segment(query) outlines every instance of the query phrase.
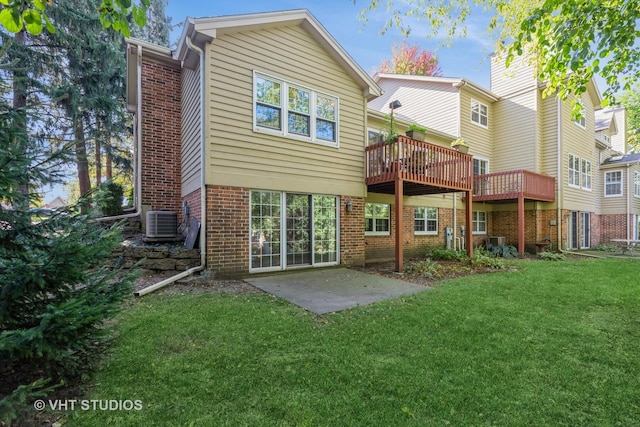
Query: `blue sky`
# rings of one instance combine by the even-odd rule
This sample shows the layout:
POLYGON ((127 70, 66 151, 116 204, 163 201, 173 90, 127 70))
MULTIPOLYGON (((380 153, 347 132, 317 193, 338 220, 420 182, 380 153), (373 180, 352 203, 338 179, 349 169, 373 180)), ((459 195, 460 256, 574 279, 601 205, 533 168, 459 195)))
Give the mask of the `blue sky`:
MULTIPOLYGON (((202 17, 296 9, 308 9, 328 31, 368 74, 375 69, 382 61, 391 57, 391 48, 394 42, 400 42, 404 37, 396 31, 391 31, 381 37, 378 33, 386 17, 382 9, 369 16, 369 22, 366 26, 358 18, 360 10, 368 4, 368 0, 358 0, 355 5, 353 0, 328 0, 315 2, 307 0, 234 0, 227 1, 197 0, 169 0, 166 12, 172 18, 173 25, 184 22, 187 17, 202 17)), ((418 26, 414 26, 413 34, 408 40, 410 44, 419 46, 436 54, 444 76, 449 77, 464 77, 489 89, 489 65, 488 56, 492 51, 492 44, 486 31, 482 15, 474 15, 469 22, 467 38, 454 40, 452 47, 439 47, 439 41, 426 39, 424 31, 420 31, 418 26)), ((172 43, 180 36, 181 28, 173 32, 172 43)))

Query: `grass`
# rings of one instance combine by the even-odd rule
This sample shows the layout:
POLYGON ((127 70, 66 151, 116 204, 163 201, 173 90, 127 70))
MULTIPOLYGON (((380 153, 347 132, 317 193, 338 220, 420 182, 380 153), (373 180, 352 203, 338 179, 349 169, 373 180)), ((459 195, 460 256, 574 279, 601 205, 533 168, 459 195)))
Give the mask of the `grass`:
POLYGON ((640 423, 640 379, 636 372, 640 363, 640 318, 639 261, 622 259, 600 259, 557 263, 517 261, 518 271, 469 276, 445 282, 432 291, 321 317, 264 294, 231 296, 214 294, 174 296, 150 295, 139 300, 123 315, 119 334, 107 362, 95 376, 88 399, 142 400, 140 411, 69 411, 69 426, 120 425, 175 426, 314 426, 531 425, 636 425, 640 423))

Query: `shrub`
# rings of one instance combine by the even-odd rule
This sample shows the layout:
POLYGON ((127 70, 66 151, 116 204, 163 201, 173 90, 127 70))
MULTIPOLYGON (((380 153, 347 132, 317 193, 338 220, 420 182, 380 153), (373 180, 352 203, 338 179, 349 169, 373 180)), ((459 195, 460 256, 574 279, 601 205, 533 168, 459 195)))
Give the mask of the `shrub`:
POLYGON ((501 246, 496 245, 486 244, 486 249, 496 257, 511 258, 515 258, 519 256, 518 249, 511 245, 499 245, 501 246))
POLYGON ((461 251, 450 250, 441 248, 436 248, 427 252, 426 256, 434 260, 445 261, 463 261, 466 257, 466 253, 461 251))
POLYGON ((506 269, 504 260, 496 257, 493 253, 481 248, 475 248, 473 256, 470 262, 473 267, 480 268, 506 269))
POLYGON ((438 264, 429 259, 421 261, 415 262, 406 266, 404 270, 405 273, 414 275, 418 275, 426 278, 433 279, 441 277, 443 268, 438 264))
POLYGON ((618 246, 610 244, 598 244, 594 249, 598 251, 610 252, 615 253, 620 251, 620 249, 618 246))
POLYGON ((122 185, 109 181, 101 184, 98 188, 94 196, 94 201, 102 216, 115 216, 122 213, 122 206, 124 191, 122 185))
POLYGON ((567 259, 566 255, 562 254, 563 253, 549 252, 540 252, 538 255, 539 259, 543 260, 552 261, 566 261, 567 259))

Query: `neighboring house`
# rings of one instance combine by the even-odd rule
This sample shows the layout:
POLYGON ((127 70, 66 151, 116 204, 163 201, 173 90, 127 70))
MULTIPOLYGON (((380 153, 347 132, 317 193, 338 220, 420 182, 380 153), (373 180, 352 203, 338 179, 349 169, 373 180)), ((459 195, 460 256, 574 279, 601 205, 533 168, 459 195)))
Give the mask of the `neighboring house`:
MULTIPOLYGON (((637 236, 638 209, 634 198, 624 213, 611 193, 618 182, 623 195, 631 200, 629 173, 640 172, 631 157, 607 160, 616 150, 612 138, 627 127, 619 122, 622 112, 602 113, 595 125, 601 97, 593 83, 580 100, 585 110, 582 121, 573 121, 570 106, 551 97, 542 99, 542 86, 523 63, 508 74, 496 59, 492 62, 491 91, 466 79, 380 74, 373 79, 365 73, 307 10, 188 19, 175 51, 132 39, 128 40, 127 102, 134 119, 140 158, 140 199, 142 210, 169 210, 202 222, 200 237, 207 268, 222 276, 237 275, 310 266, 359 265, 368 260, 396 258, 396 268, 401 271, 404 257, 422 255, 429 247, 465 248, 470 255, 474 246, 489 242, 515 244, 520 251, 536 252, 535 244, 548 237, 555 248, 583 248, 626 235, 619 214, 634 221, 637 236), (403 136, 393 141, 385 141, 392 121, 403 132, 411 123, 427 127, 427 143, 403 136), (450 142, 462 138, 470 145, 469 155, 452 149, 450 142), (623 178, 611 172, 624 170, 623 178)), ((640 177, 634 190, 640 192, 640 177)))
POLYGON ((45 204, 45 207, 53 209, 67 206, 66 202, 60 196, 56 196, 55 198, 45 204))

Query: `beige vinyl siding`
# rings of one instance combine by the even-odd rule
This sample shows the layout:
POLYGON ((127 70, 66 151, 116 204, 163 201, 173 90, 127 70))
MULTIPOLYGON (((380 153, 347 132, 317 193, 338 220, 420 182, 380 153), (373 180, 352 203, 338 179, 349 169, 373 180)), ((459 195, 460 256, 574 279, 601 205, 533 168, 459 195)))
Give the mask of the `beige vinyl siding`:
MULTIPOLYGON (((493 131, 495 126, 496 116, 494 113, 493 105, 490 101, 476 93, 464 89, 460 91, 460 133, 462 137, 469 145, 469 154, 488 159, 493 159, 492 147, 493 131), (471 100, 473 99, 487 106, 488 116, 488 127, 486 128, 471 121, 471 100)), ((494 172, 492 163, 490 161, 490 172, 494 172)))
POLYGON ((183 68, 182 77, 182 116, 181 120, 182 134, 182 143, 181 148, 182 152, 181 177, 182 182, 181 191, 183 197, 200 188, 201 182, 200 157, 201 153, 200 136, 201 123, 200 86, 200 69, 198 65, 194 70, 183 68))
POLYGON ((585 129, 578 125, 572 118, 572 109, 569 100, 562 104, 561 110, 563 150, 562 159, 564 170, 562 181, 563 191, 562 208, 579 211, 594 211, 598 206, 598 201, 601 196, 593 191, 593 182, 591 192, 581 189, 568 186, 568 157, 570 153, 582 159, 592 160, 592 179, 599 179, 597 172, 597 154, 594 141, 595 135, 595 128, 594 107, 589 95, 585 93, 581 99, 584 106, 585 129))
MULTIPOLYGON (((624 165, 620 165, 620 167, 615 167, 604 169, 600 172, 602 181, 604 181, 605 172, 609 172, 622 171, 622 182, 623 194, 620 196, 608 197, 604 197, 604 183, 601 195, 602 199, 603 212, 607 214, 623 214, 627 213, 627 204, 629 176, 628 175, 630 170, 624 165)), ((631 175, 631 192, 633 192, 633 184, 631 175)))
POLYGON ((502 97, 508 97, 515 93, 536 88, 537 84, 537 79, 534 75, 533 69, 525 63, 524 58, 518 58, 513 61, 508 68, 505 65, 504 58, 494 55, 491 59, 490 82, 490 91, 502 97))
POLYGON ((631 209, 631 213, 636 214, 640 214, 640 197, 634 195, 634 172, 640 172, 640 166, 636 164, 632 166, 629 170, 630 174, 630 190, 631 199, 630 203, 631 209))
POLYGON ((518 169, 526 169, 532 171, 538 171, 538 138, 536 102, 537 91, 525 92, 507 99, 501 99, 493 105, 494 116, 500 118, 493 120, 494 145, 491 172, 518 169))
POLYGON ((366 134, 366 103, 362 90, 330 56, 299 26, 220 35, 208 48, 209 68, 209 132, 207 160, 210 165, 207 172, 207 184, 238 186, 252 188, 359 196, 364 196, 364 150, 366 134), (338 122, 339 148, 253 131, 253 70, 335 97, 339 98, 339 118, 338 122))
POLYGON ((370 108, 387 114, 391 111, 388 107, 389 103, 398 99, 403 106, 395 112, 401 116, 409 117, 421 125, 446 133, 454 135, 458 135, 457 118, 457 90, 449 83, 419 81, 405 79, 401 80, 383 78, 378 83, 384 93, 381 97, 373 100, 368 104, 370 108))
MULTIPOLYGON (((457 209, 464 209, 464 205, 461 201, 460 196, 455 193, 446 193, 444 194, 417 196, 407 196, 403 197, 403 206, 410 206, 433 207, 449 209, 453 209, 453 196, 457 197, 457 209)), ((395 205, 395 195, 376 193, 368 193, 365 202, 368 203, 378 203, 395 205)))
MULTIPOLYGON (((558 102, 556 96, 549 96, 543 99, 541 95, 541 91, 537 91, 538 106, 541 106, 539 113, 541 124, 541 164, 540 172, 544 174, 556 177, 556 186, 563 184, 558 169, 558 125, 558 102)), ((565 163, 560 163, 560 171, 564 171, 566 167, 565 163)))

